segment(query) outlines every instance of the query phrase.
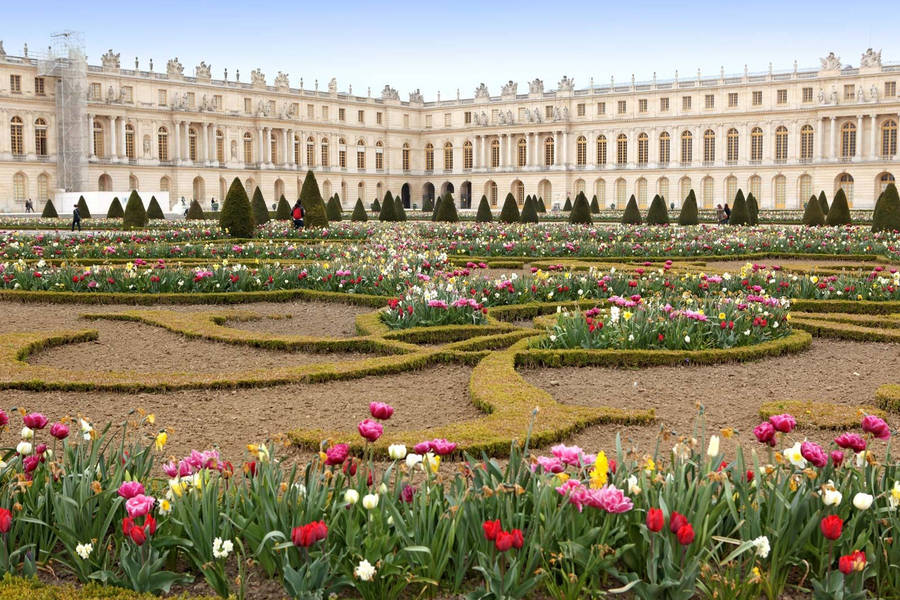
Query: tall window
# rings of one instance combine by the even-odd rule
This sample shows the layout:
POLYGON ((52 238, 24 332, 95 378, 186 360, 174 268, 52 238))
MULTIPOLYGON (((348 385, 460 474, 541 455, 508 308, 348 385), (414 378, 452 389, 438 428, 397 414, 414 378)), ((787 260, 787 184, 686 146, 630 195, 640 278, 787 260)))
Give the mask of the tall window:
POLYGON ((524 195, 525 197, 524 191, 525 189, 523 181, 516 181, 514 185, 514 193, 517 203, 521 205, 524 201, 524 195))
POLYGON ((434 146, 430 143, 425 146, 425 171, 430 172, 434 170, 434 146))
POLYGON ((786 206, 786 179, 784 175, 777 175, 774 180, 775 206, 776 209, 784 209, 786 206))
POLYGON ((881 126, 881 136, 882 140, 881 149, 881 155, 886 158, 891 157, 897 154, 897 137, 898 129, 897 122, 893 120, 885 120, 881 126))
POLYGON ((13 196, 15 201, 20 202, 24 202, 26 198, 26 186, 24 173, 16 173, 13 178, 13 196))
POLYGON ((376 162, 376 170, 381 171, 384 167, 384 150, 382 141, 377 141, 376 144, 375 154, 376 162))
POLYGON ((703 159, 705 163, 712 163, 715 159, 715 134, 713 130, 707 129, 704 133, 704 157, 703 159))
POLYGON ((647 207, 647 182, 645 178, 640 178, 636 183, 637 200, 638 200, 639 207, 643 209, 647 207))
POLYGON ((453 147, 450 142, 446 142, 444 146, 444 155, 443 159, 445 171, 453 171, 453 147))
POLYGON ((686 129, 681 135, 681 164, 690 164, 692 161, 692 133, 686 129))
POLYGON ((102 126, 98 121, 94 121, 93 128, 93 154, 98 157, 102 158, 104 155, 104 135, 102 126))
POLYGON ((130 123, 125 124, 125 137, 124 144, 126 157, 130 160, 135 160, 135 131, 134 126, 130 123))
POLYGON ((338 143, 338 164, 340 168, 347 168, 346 151, 346 143, 343 138, 339 138, 338 143))
POLYGON ((554 161, 555 148, 554 141, 552 137, 546 137, 544 143, 544 162, 545 166, 552 166, 554 161))
POLYGON ((466 170, 471 170, 473 167, 473 147, 471 141, 468 140, 463 143, 463 168, 466 170))
POLYGON ((804 174, 799 179, 799 197, 801 206, 805 206, 806 203, 812 195, 812 179, 810 175, 804 174))
POLYGON ((365 144, 364 140, 359 139, 357 143, 357 169, 362 170, 366 169, 366 159, 365 144))
POLYGON ((320 163, 322 167, 329 167, 329 144, 327 138, 322 138, 320 145, 320 163))
POLYGON ((682 202, 686 199, 691 189, 691 179, 687 177, 683 177, 680 181, 680 194, 682 202))
POLYGON ((270 152, 269 161, 270 163, 279 164, 279 144, 274 132, 271 132, 270 137, 270 152))
POLYGON ((800 137, 800 156, 801 160, 812 160, 813 156, 814 131, 812 125, 805 125, 801 128, 800 137))
POLYGON ((253 162, 253 143, 252 134, 246 131, 243 137, 243 149, 244 163, 249 164, 253 162))
POLYGON ((40 96, 45 96, 45 79, 42 77, 36 77, 34 81, 35 85, 35 95, 40 96))
POLYGON ((737 178, 734 176, 730 176, 726 178, 725 183, 726 189, 725 193, 725 197, 726 201, 730 201, 736 196, 737 188, 737 178))
MULTIPOLYGON (((35 121, 35 152, 37 156, 47 156, 48 152, 47 143, 47 129, 46 120, 40 118, 35 121)), ((39 198, 44 197, 39 195, 39 198)))
POLYGON ((601 166, 607 164, 607 141, 605 135, 599 135, 597 139, 597 164, 601 166))
POLYGON ((758 127, 754 127, 751 131, 751 161, 762 161, 763 145, 763 133, 762 129, 758 127))
POLYGON ((626 204, 626 183, 624 179, 620 178, 615 182, 615 187, 616 207, 621 210, 625 208, 626 204))
POLYGON ((712 177, 707 176, 702 181, 702 202, 704 208, 709 209, 713 207, 714 203, 714 183, 712 177))
POLYGON ((11 93, 15 93, 17 94, 21 93, 21 75, 10 75, 10 89, 11 93))
POLYGON ((787 160, 788 146, 788 129, 784 126, 780 126, 776 129, 775 136, 775 157, 776 161, 783 162, 787 160))
POLYGON ((527 142, 525 138, 520 138, 517 144, 517 164, 520 168, 526 166, 527 162, 527 142))
POLYGON ((224 134, 222 130, 216 130, 215 136, 216 146, 216 160, 220 163, 225 163, 225 143, 224 134))
POLYGON ((624 165, 628 162, 627 149, 627 136, 624 134, 619 134, 616 141, 617 145, 616 150, 616 159, 617 165, 624 165))
POLYGON ((489 201, 492 207, 496 207, 498 200, 498 188, 495 182, 491 181, 488 185, 488 191, 489 201))
POLYGON ((160 161, 169 161, 168 150, 168 132, 165 126, 158 129, 158 157, 160 161))
POLYGON ((666 166, 670 161, 670 134, 667 132, 663 132, 659 138, 659 163, 666 166))
POLYGON ((315 166, 315 145, 314 138, 310 136, 307 140, 306 147, 306 158, 307 166, 311 168, 315 166))
POLYGON ((21 118, 16 116, 11 119, 10 129, 11 151, 13 155, 20 155, 24 154, 23 127, 23 122, 21 118))
POLYGON ((890 173, 884 173, 879 179, 879 191, 884 192, 886 188, 889 184, 895 184, 895 177, 890 173))
POLYGON ((738 161, 739 151, 739 134, 736 128, 730 128, 727 133, 727 154, 726 159, 728 163, 735 163, 738 161))
POLYGON ((189 128, 188 132, 189 152, 189 158, 192 162, 197 160, 197 133, 195 129, 189 128))
POLYGON ((37 180, 37 198, 40 200, 49 199, 49 185, 48 176, 45 174, 40 174, 37 180))
POLYGON ((586 166, 586 138, 583 136, 579 136, 576 141, 576 164, 579 166, 586 166))
POLYGON ((492 139, 490 147, 491 167, 495 168, 499 167, 500 161, 500 143, 498 139, 492 139))
POLYGON ((856 125, 850 122, 845 122, 841 128, 841 158, 852 158, 856 153, 856 125))
POLYGON ((847 199, 849 205, 852 206, 853 199, 854 183, 854 178, 849 174, 845 173, 840 176, 839 181, 839 188, 843 189, 847 199))
POLYGON ((669 180, 664 177, 658 180, 658 192, 661 197, 665 200, 669 198, 669 180))
POLYGON ((405 172, 410 170, 410 147, 408 143, 404 143, 402 147, 401 155, 402 163, 402 168, 405 172))
POLYGON ((761 187, 761 178, 757 175, 753 175, 749 180, 749 190, 761 205, 762 202, 761 187))

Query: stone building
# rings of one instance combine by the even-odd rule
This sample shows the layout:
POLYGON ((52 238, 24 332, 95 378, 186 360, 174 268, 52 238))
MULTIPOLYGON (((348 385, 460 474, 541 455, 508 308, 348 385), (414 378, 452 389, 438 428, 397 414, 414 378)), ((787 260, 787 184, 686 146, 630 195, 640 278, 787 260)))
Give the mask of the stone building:
POLYGON ((738 187, 757 196, 761 207, 795 209, 820 189, 830 196, 841 186, 855 208, 871 207, 881 189, 897 175, 900 65, 882 64, 880 52, 866 51, 856 66, 845 66, 832 52, 816 68, 756 73, 676 76, 669 80, 591 82, 580 87, 565 75, 552 87, 535 78, 522 90, 511 80, 493 93, 482 82, 471 97, 426 101, 417 89, 404 102, 389 84, 375 94, 339 91, 334 78, 324 86, 278 73, 270 84, 259 68, 242 78, 240 72, 216 71, 204 62, 187 75, 176 57, 161 69, 126 68, 110 49, 96 66, 85 63, 81 73, 61 73, 52 60, 8 54, 0 47, 0 211, 20 211, 30 197, 38 208, 58 191, 169 191, 170 202, 195 198, 207 207, 213 197, 221 199, 232 179, 239 176, 250 192, 258 185, 270 204, 283 193, 290 202, 297 197, 307 168, 315 172, 324 196, 337 193, 346 207, 361 198, 368 203, 390 191, 410 206, 449 190, 464 207, 475 205, 483 193, 495 207, 509 191, 521 202, 526 194, 540 195, 550 207, 583 190, 606 207, 622 208, 632 193, 644 207, 656 192, 677 207, 692 187, 702 208, 732 199, 738 187))

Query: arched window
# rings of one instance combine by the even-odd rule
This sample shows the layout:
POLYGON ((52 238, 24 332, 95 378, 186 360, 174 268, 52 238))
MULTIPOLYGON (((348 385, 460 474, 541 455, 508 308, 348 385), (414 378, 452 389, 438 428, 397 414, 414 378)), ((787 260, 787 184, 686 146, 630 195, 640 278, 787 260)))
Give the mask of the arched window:
POLYGON ((169 190, 170 185, 169 178, 167 177, 162 177, 160 181, 160 191, 168 192, 169 190))
POLYGON ((453 171, 453 145, 449 141, 444 144, 444 155, 443 159, 445 171, 453 171))
MULTIPOLYGON (((35 122, 35 154, 38 156, 47 156, 48 152, 47 141, 47 128, 46 121, 39 117, 35 122)), ((46 197, 46 194, 37 196, 40 199, 46 197)))
POLYGON ((26 198, 26 183, 25 176, 22 172, 14 174, 13 179, 13 199, 17 202, 24 202, 26 198))
MULTIPOLYGON (((805 125, 801 128, 800 137, 801 135, 800 154, 801 160, 808 161, 812 160, 813 156, 814 131, 812 125, 805 125)), ((807 198, 802 200, 804 205, 805 203, 807 198)))
POLYGON ((854 185, 854 179, 849 173, 844 173, 839 176, 838 187, 844 190, 848 203, 852 208, 854 185))
POLYGON ((189 160, 193 161, 197 161, 197 132, 194 128, 189 128, 188 132, 189 152, 189 160))
POLYGON ((704 156, 703 161, 708 164, 715 161, 715 134, 713 130, 707 129, 704 133, 704 156))
POLYGON ((586 138, 583 136, 579 136, 576 141, 576 162, 577 166, 586 166, 586 138))
POLYGON ((799 178, 799 194, 800 206, 805 206, 812 194, 812 176, 805 174, 799 178))
POLYGON ((383 144, 380 140, 376 142, 375 152, 376 166, 376 170, 381 171, 384 167, 384 149, 383 144))
POLYGON ((160 127, 158 130, 158 159, 164 162, 169 160, 168 145, 168 132, 166 127, 160 127))
POLYGON ((692 145, 693 137, 691 131, 685 130, 681 135, 681 163, 684 165, 689 165, 692 161, 692 145))
POLYGON ((366 160, 365 141, 361 139, 357 141, 357 169, 361 170, 365 170, 366 166, 366 160))
POLYGON ((135 129, 132 123, 127 123, 125 126, 125 139, 124 141, 126 157, 130 160, 134 160, 136 158, 135 147, 135 129))
POLYGON ((607 140, 605 135, 599 135, 597 139, 597 146, 596 150, 597 154, 597 164, 601 166, 605 166, 607 162, 607 140))
POLYGON ((643 178, 639 178, 636 183, 636 191, 637 199, 639 207, 643 209, 647 207, 647 181, 643 178))
POLYGON ((774 179, 775 209, 782 209, 786 208, 786 177, 783 175, 777 175, 774 179))
POLYGON ((471 141, 466 140, 463 145, 463 168, 466 170, 471 170, 473 167, 473 147, 471 141))
POLYGON ((856 125, 850 122, 845 122, 841 127, 841 157, 845 159, 852 158, 856 153, 856 125))
MULTIPOLYGON (((638 136, 637 161, 639 165, 647 165, 649 157, 649 152, 648 148, 649 144, 649 138, 647 134, 642 132, 638 136)), ((645 185, 645 192, 646 190, 646 183, 645 185)))
POLYGON ((517 143, 517 164, 520 168, 526 166, 527 162, 527 142, 524 137, 519 139, 517 143))
MULTIPOLYGON (((216 153, 216 160, 220 163, 225 163, 225 139, 223 131, 219 129, 215 131, 216 153)), ((299 156, 296 158, 299 159, 299 156)))
POLYGON ((554 141, 552 137, 546 137, 544 143, 544 162, 545 166, 552 166, 554 162, 555 150, 555 146, 554 141))
POLYGON ((659 165, 667 165, 670 161, 670 134, 667 132, 662 132, 659 137, 659 165))
POLYGON ((49 200, 49 178, 47 174, 43 173, 38 176, 37 183, 37 199, 40 201, 49 200))
POLYGON ((320 163, 322 167, 329 167, 329 144, 327 138, 322 138, 320 144, 320 163))
POLYGON ((499 139, 492 139, 490 146, 490 155, 491 167, 495 168, 499 167, 500 163, 500 144, 499 139))
POLYGON ((311 168, 315 166, 315 143, 314 138, 311 136, 307 138, 306 147, 306 158, 307 166, 311 168))
POLYGON ((616 206, 619 210, 623 210, 626 205, 626 183, 624 179, 620 178, 615 181, 615 190, 616 206))
POLYGON ((606 207, 605 186, 605 180, 601 178, 595 181, 594 187, 595 193, 597 197, 599 206, 602 208, 606 207))
POLYGON ((690 192, 691 188, 691 179, 688 177, 683 177, 680 181, 680 195, 682 202, 686 199, 690 192))
POLYGON ((775 161, 784 162, 787 160, 788 146, 788 129, 784 126, 780 126, 776 128, 775 137, 775 161))
POLYGON ((23 120, 19 117, 16 116, 11 118, 10 129, 11 151, 12 155, 20 155, 24 154, 23 127, 23 120))
POLYGON ((702 181, 702 198, 703 208, 710 209, 714 206, 714 183, 712 177, 707 176, 702 181))
POLYGON ((404 143, 402 147, 402 168, 405 172, 410 170, 410 146, 408 143, 404 143))
POLYGON ((627 137, 624 133, 617 136, 616 161, 618 166, 623 166, 628 162, 627 149, 627 137))
POLYGON ((346 151, 346 142, 344 138, 338 138, 338 166, 343 169, 347 168, 346 151))
POLYGON ((763 146, 763 130, 759 127, 754 127, 751 131, 751 161, 758 162, 762 160, 763 146))
POLYGON ((432 144, 428 143, 425 147, 425 172, 432 172, 434 169, 434 148, 432 144))
POLYGON ((739 153, 739 134, 736 128, 730 128, 727 133, 726 138, 726 159, 727 163, 732 164, 736 163, 738 161, 739 153))
POLYGON ((104 134, 102 126, 97 120, 94 120, 93 125, 93 153, 96 157, 100 158, 104 157, 104 134))
POLYGON ((243 148, 244 162, 247 164, 251 164, 253 161, 253 141, 251 132, 246 132, 243 136, 243 148))
POLYGON ((749 188, 750 192, 757 200, 760 206, 762 205, 761 186, 761 179, 758 175, 750 176, 749 183, 749 188))
POLYGON ((489 201, 492 207, 496 207, 498 202, 498 188, 495 182, 492 181, 488 183, 488 193, 489 201))
POLYGON ((513 188, 513 192, 517 202, 519 205, 523 204, 525 195, 523 191, 525 190, 523 181, 517 180, 514 184, 513 188))
POLYGON ((883 158, 890 158, 897 154, 897 140, 898 128, 897 121, 896 121, 890 119, 883 122, 881 126, 881 137, 882 141, 881 148, 881 154, 883 158))
POLYGON ((885 191, 886 187, 890 184, 895 184, 895 177, 890 173, 883 173, 879 178, 879 193, 885 191))
POLYGON ((658 180, 658 193, 664 201, 669 198, 669 182, 668 178, 663 177, 658 180))
POLYGON ((728 176, 725 181, 726 190, 725 195, 725 201, 731 202, 735 198, 737 190, 737 178, 734 176, 728 176))

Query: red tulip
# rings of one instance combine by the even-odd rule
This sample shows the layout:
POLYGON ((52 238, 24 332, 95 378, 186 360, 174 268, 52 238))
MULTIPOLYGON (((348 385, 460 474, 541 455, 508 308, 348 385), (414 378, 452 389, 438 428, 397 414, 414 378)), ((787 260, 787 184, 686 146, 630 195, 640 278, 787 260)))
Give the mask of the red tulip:
POLYGON ((124 535, 129 535, 131 528, 134 527, 134 521, 129 517, 125 517, 122 521, 122 530, 124 535))
POLYGON ((848 575, 855 571, 864 571, 866 564, 866 556, 864 552, 857 550, 848 555, 841 556, 839 560, 839 569, 843 574, 848 575))
POLYGON ((510 533, 513 539, 512 544, 514 548, 519 549, 523 548, 524 542, 523 532, 519 529, 513 529, 510 533))
POLYGON ((6 533, 10 530, 12 523, 12 514, 8 509, 4 508, 0 508, 0 533, 6 533))
POLYGON ((665 524, 665 518, 662 510, 658 508, 650 508, 647 513, 646 520, 646 524, 649 530, 653 532, 657 532, 661 531, 665 524))
POLYGON ((690 523, 686 523, 678 529, 676 535, 679 543, 686 546, 691 544, 693 541, 695 536, 693 528, 690 523))
POLYGON ((0 410, 0 427, 7 425, 9 421, 9 418, 6 412, 2 410, 0 410))
POLYGON ((753 432, 759 442, 767 444, 774 447, 776 443, 775 438, 775 429, 771 423, 767 422, 763 422, 754 428, 753 432))
POLYGON ((141 546, 146 542, 146 535, 143 527, 138 526, 134 525, 131 529, 129 533, 130 537, 136 545, 141 546))
POLYGON ((298 547, 310 547, 315 541, 314 537, 308 527, 305 525, 292 528, 291 538, 294 545, 298 547))
POLYGON ((157 523, 152 515, 148 514, 145 519, 144 529, 145 527, 151 536, 156 533, 157 523))
POLYGON ((512 547, 514 539, 512 534, 508 532, 504 531, 499 531, 496 536, 495 543, 495 547, 499 552, 503 552, 508 551, 512 547))
POLYGON ((328 532, 328 528, 324 521, 320 519, 320 521, 310 523, 317 542, 318 541, 326 539, 328 532))
POLYGON ((500 520, 499 519, 492 521, 485 521, 483 524, 483 530, 485 539, 491 541, 495 540, 497 534, 501 531, 500 520))
POLYGON ((250 477, 255 477, 257 469, 257 465, 255 461, 248 461, 250 462, 245 462, 243 466, 243 470, 246 475, 250 477))
POLYGON ((680 528, 684 525, 688 523, 687 519, 684 516, 677 512, 673 512, 670 518, 670 529, 673 533, 677 533, 680 528))
POLYGON ((824 537, 830 540, 836 540, 841 536, 843 521, 838 515, 828 515, 821 520, 820 526, 824 537))

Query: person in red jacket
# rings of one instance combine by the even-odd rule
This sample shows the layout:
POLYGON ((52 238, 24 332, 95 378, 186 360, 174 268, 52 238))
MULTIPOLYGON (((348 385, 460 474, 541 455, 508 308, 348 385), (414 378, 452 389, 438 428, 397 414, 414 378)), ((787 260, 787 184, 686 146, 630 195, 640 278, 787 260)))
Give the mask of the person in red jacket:
POLYGON ((292 210, 292 214, 293 224, 295 229, 301 229, 304 225, 304 219, 305 211, 299 199, 298 199, 295 204, 292 210))

